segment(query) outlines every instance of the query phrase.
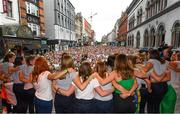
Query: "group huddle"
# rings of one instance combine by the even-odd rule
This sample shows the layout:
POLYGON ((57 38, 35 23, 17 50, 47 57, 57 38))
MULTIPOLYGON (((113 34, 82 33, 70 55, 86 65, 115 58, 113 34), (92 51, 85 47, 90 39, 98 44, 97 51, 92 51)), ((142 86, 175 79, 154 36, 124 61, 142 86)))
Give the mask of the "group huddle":
MULTIPOLYGON (((144 112, 153 113, 173 113, 175 108, 176 100, 176 93, 174 87, 179 87, 180 73, 180 53, 177 52, 173 61, 167 61, 162 55, 166 53, 153 49, 152 49, 147 52, 141 52, 131 55, 127 55, 121 52, 112 54, 106 58, 108 59, 96 58, 96 62, 92 64, 89 60, 88 53, 86 58, 81 59, 77 62, 71 53, 65 52, 60 55, 60 67, 56 72, 51 70, 47 56, 37 56, 17 57, 13 52, 9 52, 5 57, 3 62, 0 66, 0 78, 3 82, 2 87, 2 97, 3 105, 7 110, 7 112, 22 113, 30 112, 31 113, 51 113, 54 105, 56 113, 108 113, 146 113, 144 112)), ((167 51, 165 49, 161 51, 167 51)))

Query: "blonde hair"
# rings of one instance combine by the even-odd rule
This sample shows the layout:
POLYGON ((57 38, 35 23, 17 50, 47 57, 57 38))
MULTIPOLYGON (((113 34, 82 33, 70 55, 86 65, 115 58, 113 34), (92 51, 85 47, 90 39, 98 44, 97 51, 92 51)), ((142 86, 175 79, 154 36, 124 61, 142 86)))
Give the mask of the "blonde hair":
POLYGON ((117 73, 121 74, 122 79, 124 79, 124 80, 134 77, 132 76, 133 72, 133 69, 129 64, 127 57, 125 54, 120 54, 116 56, 115 63, 115 69, 117 72, 117 73))
POLYGON ((105 78, 106 76, 107 67, 105 63, 106 62, 98 61, 96 64, 95 68, 95 72, 97 72, 101 78, 105 78))
POLYGON ((69 55, 64 55, 63 58, 63 60, 61 64, 61 70, 65 70, 67 68, 74 68, 74 62, 71 56, 69 55))

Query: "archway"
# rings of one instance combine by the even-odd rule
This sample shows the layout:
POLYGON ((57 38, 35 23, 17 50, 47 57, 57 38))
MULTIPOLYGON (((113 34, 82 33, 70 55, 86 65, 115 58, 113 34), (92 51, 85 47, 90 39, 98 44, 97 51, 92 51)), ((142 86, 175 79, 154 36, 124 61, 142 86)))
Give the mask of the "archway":
POLYGON ((148 47, 149 37, 147 28, 144 33, 144 44, 143 42, 144 46, 144 47, 148 47))
POLYGON ((156 34, 154 33, 156 33, 154 28, 155 27, 151 28, 150 35, 150 47, 155 47, 156 39, 156 34))
POLYGON ((177 48, 180 47, 180 21, 176 21, 173 26, 172 31, 172 45, 175 47, 173 48, 177 48))
POLYGON ((165 44, 165 32, 166 32, 164 24, 163 23, 159 25, 158 30, 158 39, 157 46, 159 46, 165 44))
POLYGON ((136 48, 139 48, 140 46, 140 33, 139 30, 136 36, 136 48))

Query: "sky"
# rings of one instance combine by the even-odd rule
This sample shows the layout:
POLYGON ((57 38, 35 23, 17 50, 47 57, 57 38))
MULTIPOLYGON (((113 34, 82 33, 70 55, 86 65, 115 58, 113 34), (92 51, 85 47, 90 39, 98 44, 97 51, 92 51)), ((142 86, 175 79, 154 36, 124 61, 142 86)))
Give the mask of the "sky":
POLYGON ((80 12, 82 12, 83 17, 84 17, 91 23, 90 17, 92 13, 93 14, 97 13, 98 14, 94 16, 92 20, 92 29, 94 29, 96 34, 95 38, 96 38, 97 41, 101 41, 101 39, 103 35, 107 35, 113 28, 118 18, 119 19, 123 10, 124 12, 128 6, 129 6, 132 1, 133 0, 70 0, 70 2, 74 5, 76 14, 77 13, 80 12))

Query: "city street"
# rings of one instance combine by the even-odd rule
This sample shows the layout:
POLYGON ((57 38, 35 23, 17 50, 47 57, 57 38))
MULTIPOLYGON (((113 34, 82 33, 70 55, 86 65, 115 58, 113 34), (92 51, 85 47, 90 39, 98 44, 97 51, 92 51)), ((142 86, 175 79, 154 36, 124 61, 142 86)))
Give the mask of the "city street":
POLYGON ((0 0, 0 110, 3 114, 10 113, 73 113, 113 113, 135 113, 139 111, 139 113, 180 113, 180 17, 180 0, 0 0), (177 102, 175 103, 176 94, 171 86, 167 86, 169 83, 176 87, 177 98, 177 102))

